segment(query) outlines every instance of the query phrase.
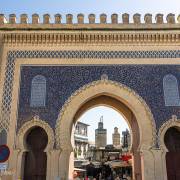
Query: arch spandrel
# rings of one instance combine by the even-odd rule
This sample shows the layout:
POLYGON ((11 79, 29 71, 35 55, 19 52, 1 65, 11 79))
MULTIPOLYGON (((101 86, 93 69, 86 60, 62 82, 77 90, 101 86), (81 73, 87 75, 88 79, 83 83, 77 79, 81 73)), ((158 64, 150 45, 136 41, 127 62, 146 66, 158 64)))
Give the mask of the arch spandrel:
POLYGON ((72 149, 71 143, 71 134, 74 117, 79 108, 86 102, 99 94, 108 94, 117 99, 126 105, 134 114, 137 120, 140 132, 140 148, 143 149, 152 148, 150 147, 155 146, 156 136, 156 128, 154 119, 151 111, 144 100, 134 91, 126 86, 117 82, 105 79, 106 80, 98 80, 84 86, 71 95, 71 96, 66 102, 61 110, 57 121, 56 128, 56 135, 57 147, 61 147, 63 149, 72 149))
POLYGON ((52 150, 54 146, 54 133, 51 127, 44 121, 40 119, 39 120, 39 116, 33 116, 35 117, 31 120, 27 122, 22 126, 18 132, 17 137, 17 139, 16 148, 21 150, 24 151, 26 150, 25 142, 23 141, 25 140, 26 136, 31 129, 35 127, 42 127, 40 128, 44 129, 48 136, 48 142, 47 146, 45 150, 46 151, 52 150))

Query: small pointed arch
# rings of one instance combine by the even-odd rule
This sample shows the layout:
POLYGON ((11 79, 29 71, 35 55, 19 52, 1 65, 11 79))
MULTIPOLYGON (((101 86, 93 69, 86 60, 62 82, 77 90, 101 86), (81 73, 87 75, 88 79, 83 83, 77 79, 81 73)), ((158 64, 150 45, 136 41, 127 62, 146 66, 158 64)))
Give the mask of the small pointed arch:
POLYGON ((179 95, 178 82, 175 76, 171 74, 168 74, 164 76, 163 81, 163 86, 164 96, 165 106, 180 106, 180 100, 179 95))
POLYGON ((44 76, 40 75, 36 75, 32 80, 31 85, 31 93, 30 106, 33 107, 44 107, 46 103, 46 78, 44 76))
POLYGON ((5 129, 4 129, 0 131, 0 145, 8 144, 7 143, 7 133, 5 129))

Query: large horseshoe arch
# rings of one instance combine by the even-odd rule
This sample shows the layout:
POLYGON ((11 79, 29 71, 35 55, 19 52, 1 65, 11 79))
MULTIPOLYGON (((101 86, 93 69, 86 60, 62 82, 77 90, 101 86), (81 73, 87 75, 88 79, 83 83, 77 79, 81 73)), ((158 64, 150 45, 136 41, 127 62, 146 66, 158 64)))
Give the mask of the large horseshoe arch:
POLYGON ((69 174, 69 163, 71 160, 71 153, 73 149, 71 142, 71 137, 72 127, 74 123, 74 118, 79 109, 88 101, 101 94, 105 94, 109 96, 114 98, 122 103, 130 109, 133 113, 137 121, 138 129, 139 127, 139 132, 140 140, 138 149, 141 153, 142 159, 142 179, 150 180, 154 179, 155 172, 154 161, 153 156, 150 150, 155 145, 155 141, 156 129, 154 120, 151 112, 149 108, 143 99, 134 91, 126 86, 116 82, 104 79, 104 80, 95 81, 91 83, 84 86, 75 92, 67 101, 61 111, 57 123, 56 130, 56 134, 57 146, 62 150, 60 155, 59 162, 59 174, 62 179, 70 179, 71 171, 69 174))

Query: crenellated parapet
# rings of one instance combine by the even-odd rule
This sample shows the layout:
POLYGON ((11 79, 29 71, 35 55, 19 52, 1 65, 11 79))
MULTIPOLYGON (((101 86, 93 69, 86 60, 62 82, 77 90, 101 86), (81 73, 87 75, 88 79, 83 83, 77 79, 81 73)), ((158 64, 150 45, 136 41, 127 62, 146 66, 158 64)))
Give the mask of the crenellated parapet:
POLYGON ((39 24, 40 20, 39 22, 40 18, 39 20, 39 15, 37 14, 33 14, 32 17, 32 24, 39 24))
POLYGON ((145 24, 152 24, 152 14, 147 14, 144 16, 144 20, 145 24))
POLYGON ((17 18, 16 14, 11 14, 10 13, 9 18, 6 18, 4 14, 0 14, 0 26, 4 25, 13 24, 24 24, 22 25, 29 24, 79 24, 97 24, 95 25, 102 24, 117 24, 121 25, 126 24, 132 24, 136 25, 143 24, 180 24, 180 14, 177 18, 173 13, 168 14, 165 19, 164 14, 158 14, 153 17, 152 14, 145 14, 143 19, 141 15, 137 13, 132 16, 132 23, 130 20, 130 15, 126 13, 122 14, 122 20, 120 23, 119 19, 119 15, 117 14, 112 14, 110 18, 105 14, 104 13, 99 15, 99 18, 94 15, 96 14, 89 14, 88 17, 88 22, 84 22, 84 14, 79 13, 76 18, 74 18, 72 14, 67 14, 65 18, 65 23, 62 23, 62 15, 60 14, 55 14, 53 18, 51 18, 50 14, 44 14, 42 18, 42 20, 40 20, 41 18, 38 14, 34 14, 33 13, 31 22, 30 22, 27 14, 22 14, 17 18))
POLYGON ((84 22, 84 14, 78 14, 77 17, 78 22, 77 20, 78 24, 83 24, 84 22))
POLYGON ((61 20, 62 18, 61 14, 57 14, 53 17, 55 17, 55 24, 61 24, 61 20))
POLYGON ((21 14, 20 17, 20 23, 23 24, 27 24, 28 22, 28 18, 27 14, 21 14))
POLYGON ((94 24, 95 22, 95 14, 89 14, 88 18, 89 20, 89 24, 94 24))
POLYGON ((8 20, 4 14, 0 14, 0 44, 3 43, 16 45, 29 44, 37 45, 38 44, 70 44, 74 43, 93 44, 132 44, 171 44, 180 45, 180 15, 176 16, 170 12, 166 17, 162 14, 157 14, 154 16, 151 14, 145 14, 144 17, 140 14, 129 15, 128 13, 123 13, 121 19, 119 14, 113 14, 109 16, 103 13, 98 16, 94 14, 89 14, 87 19, 83 13, 77 14, 76 18, 71 14, 66 14, 64 17, 60 14, 55 14, 53 18, 50 14, 45 14, 41 17, 40 15, 35 13, 29 19, 27 14, 22 14, 18 17, 14 14, 10 14, 8 20))

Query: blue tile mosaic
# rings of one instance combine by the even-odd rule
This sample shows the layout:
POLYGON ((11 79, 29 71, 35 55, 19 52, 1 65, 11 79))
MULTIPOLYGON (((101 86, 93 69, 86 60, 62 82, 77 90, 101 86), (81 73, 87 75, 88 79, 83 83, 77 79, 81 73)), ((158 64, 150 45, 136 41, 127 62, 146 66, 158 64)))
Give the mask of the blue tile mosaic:
MULTIPOLYGON (((73 92, 81 86, 87 83, 99 78, 103 71, 107 71, 107 73, 112 80, 116 80, 125 84, 130 87, 134 88, 136 91, 135 85, 138 80, 143 75, 139 72, 130 73, 134 68, 138 68, 137 71, 142 71, 140 70, 146 67, 136 66, 129 66, 129 69, 125 71, 121 70, 126 66, 119 70, 120 66, 112 66, 111 68, 107 66, 101 67, 81 67, 82 69, 77 70, 78 67, 61 67, 61 71, 63 78, 58 81, 61 85, 58 91, 51 86, 49 86, 49 94, 47 98, 51 97, 51 93, 56 93, 61 96, 59 101, 54 101, 54 104, 44 109, 39 110, 35 109, 29 109, 27 105, 29 100, 29 94, 25 97, 22 95, 24 98, 20 97, 19 119, 24 119, 28 120, 32 114, 41 112, 45 112, 43 116, 47 116, 42 119, 46 119, 54 128, 55 117, 57 116, 55 112, 59 111, 62 105, 71 93, 73 92), (23 100, 24 106, 25 106, 23 111, 21 101, 23 100), (69 85, 65 86, 67 82, 69 79, 69 85), (29 113, 24 113, 23 114, 24 110, 28 111, 29 113), (52 112, 51 115, 44 115, 50 113, 48 112, 52 112), (97 71, 92 72, 93 68, 97 71), (73 83, 73 81, 77 81, 77 83, 73 83), (64 72, 66 76, 62 73, 64 72), (71 73, 74 75, 72 77, 71 73), (74 73, 72 73, 73 69, 74 73), (124 79, 120 78, 124 77, 124 79)), ((5 82, 3 88, 3 94, 1 112, 3 120, 3 128, 8 129, 10 117, 12 96, 12 90, 14 77, 14 73, 15 63, 17 58, 37 58, 37 62, 39 58, 57 58, 57 62, 61 58, 72 58, 76 59, 83 58, 81 59, 89 58, 106 59, 108 62, 108 59, 117 59, 121 60, 121 58, 125 59, 132 58, 180 58, 180 50, 172 50, 168 51, 9 51, 7 55, 7 59, 5 77, 5 82)), ((153 95, 156 86, 160 89, 155 91, 158 97, 162 96, 162 90, 153 78, 158 79, 158 76, 151 77, 152 76, 147 76, 147 74, 151 75, 148 70, 145 74, 146 79, 142 79, 144 80, 141 86, 144 90, 141 92, 137 91, 150 104, 151 108, 158 108, 163 105, 162 100, 160 101, 155 98, 153 99, 148 99, 147 91, 153 95), (149 78, 154 82, 152 92, 148 91, 149 89, 147 82, 148 82, 149 78)), ((163 109, 161 114, 170 110, 176 114, 177 108, 172 109, 170 108, 163 111, 163 109)), ((153 68, 153 73, 160 74, 158 69, 156 73, 156 68, 153 68)), ((53 78, 60 75, 55 74, 51 78, 53 81, 53 78)), ((156 118, 156 121, 159 122, 161 118, 156 118)), ((34 69, 33 71, 28 73, 34 73, 34 69)), ((23 89, 21 86, 21 93, 23 89)), ((168 117, 164 118, 168 120, 168 117)), ((22 122, 21 120, 17 122, 22 122)), ((18 127, 20 126, 18 123, 18 127)), ((152 112, 155 113, 155 111, 152 112)))
POLYGON ((111 65, 109 66, 56 66, 42 67, 26 66, 22 68, 21 73, 20 99, 19 106, 19 110, 18 127, 20 127, 23 123, 31 118, 34 114, 38 114, 41 118, 45 120, 54 128, 60 110, 64 103, 72 93, 84 85, 93 81, 99 80, 102 74, 107 74, 110 80, 116 81, 126 85, 136 91, 146 102, 149 106, 154 116, 156 123, 158 129, 165 120, 170 119, 172 114, 176 114, 180 118, 180 107, 169 107, 165 106, 164 98, 163 93, 163 77, 167 74, 173 74, 177 78, 180 84, 180 66, 168 65, 111 65), (47 103, 46 108, 30 108, 30 94, 31 84, 32 78, 39 74, 45 76, 47 81, 47 103))

